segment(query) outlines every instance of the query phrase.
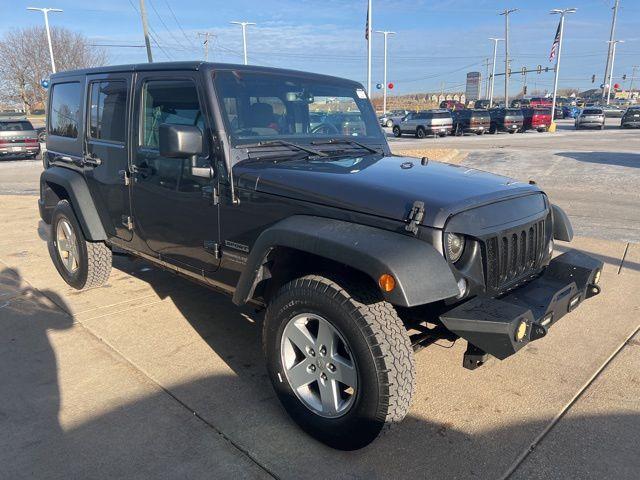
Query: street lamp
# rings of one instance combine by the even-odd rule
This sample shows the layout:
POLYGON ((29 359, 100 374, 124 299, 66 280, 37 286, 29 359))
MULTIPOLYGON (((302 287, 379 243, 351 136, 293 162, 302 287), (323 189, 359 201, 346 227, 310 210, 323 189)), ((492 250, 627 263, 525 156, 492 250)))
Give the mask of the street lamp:
POLYGON ((233 24, 240 25, 242 28, 243 41, 244 61, 244 65, 248 65, 247 52, 246 27, 250 25, 256 25, 256 23, 250 22, 231 21, 230 23, 233 24))
POLYGON ((45 26, 47 35, 51 64, 52 69, 52 73, 56 73, 56 70, 54 58, 52 44, 48 18, 48 12, 63 12, 63 10, 54 8, 46 8, 28 7, 27 10, 36 11, 40 11, 44 14, 45 26))
POLYGON ((551 125, 550 130, 555 132, 555 112, 557 93, 559 75, 561 55, 563 39, 564 25, 564 18, 566 14, 574 13, 578 10, 575 8, 568 8, 566 9, 554 9, 550 11, 550 14, 557 14, 561 15, 559 29, 560 33, 559 38, 555 70, 554 81, 553 96, 551 110, 551 125))
POLYGON ((616 46, 619 43, 624 43, 624 40, 615 40, 611 41, 607 41, 612 47, 612 52, 610 72, 609 81, 609 86, 607 94, 607 100, 606 104, 609 105, 610 101, 611 91, 613 79, 613 71, 615 58, 616 46))
MULTIPOLYGON (((489 94, 489 108, 493 107, 494 86, 495 78, 496 62, 497 56, 497 45, 499 41, 503 41, 505 39, 495 38, 490 38, 488 39, 494 42, 493 51, 493 58, 492 71, 489 94)), ((505 109, 507 106, 505 104, 505 109)))
POLYGON ((387 57, 388 59, 387 51, 388 53, 387 45, 388 35, 396 35, 396 32, 388 31, 376 31, 376 33, 381 33, 384 37, 384 79, 383 102, 383 114, 386 114, 387 108, 387 57))

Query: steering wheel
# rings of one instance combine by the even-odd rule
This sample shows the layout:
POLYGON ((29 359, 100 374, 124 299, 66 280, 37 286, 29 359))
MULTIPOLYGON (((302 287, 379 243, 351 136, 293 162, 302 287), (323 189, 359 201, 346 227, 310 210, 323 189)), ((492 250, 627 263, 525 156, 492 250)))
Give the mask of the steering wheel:
POLYGON ((324 130, 324 132, 322 133, 329 134, 338 134, 340 133, 338 129, 335 125, 325 122, 323 122, 310 129, 309 133, 314 134, 320 132, 320 130, 324 130))

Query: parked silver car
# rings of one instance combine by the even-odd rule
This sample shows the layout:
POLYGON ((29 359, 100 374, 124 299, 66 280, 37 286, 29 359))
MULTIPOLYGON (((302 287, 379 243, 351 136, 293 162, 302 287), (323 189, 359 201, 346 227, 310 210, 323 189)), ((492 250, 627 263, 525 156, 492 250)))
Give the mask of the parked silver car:
POLYGON ((38 139, 38 134, 30 122, 25 118, 0 118, 0 158, 8 157, 25 158, 35 158, 40 150, 40 145, 38 139))
POLYGON ((436 109, 412 113, 408 114, 404 119, 393 127, 393 132, 394 136, 399 137, 403 134, 407 133, 412 134, 419 138, 423 138, 428 134, 436 135, 443 137, 451 133, 453 126, 453 121, 451 112, 446 109, 436 109))
POLYGON ((394 111, 389 111, 381 116, 379 118, 380 125, 386 127, 390 128, 397 124, 410 112, 407 110, 392 110, 394 111))
POLYGON ((575 129, 586 128, 598 128, 603 131, 605 124, 605 114, 602 108, 591 107, 583 109, 580 113, 575 119, 575 129))

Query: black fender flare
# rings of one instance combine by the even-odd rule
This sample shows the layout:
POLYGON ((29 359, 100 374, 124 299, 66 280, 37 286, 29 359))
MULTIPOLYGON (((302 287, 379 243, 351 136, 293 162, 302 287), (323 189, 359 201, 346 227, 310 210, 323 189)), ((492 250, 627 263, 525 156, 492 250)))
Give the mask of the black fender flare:
POLYGON ((40 178, 40 194, 39 205, 42 219, 46 223, 50 223, 52 211, 59 198, 54 191, 56 185, 65 191, 79 223, 86 238, 91 241, 103 241, 108 238, 85 179, 82 174, 66 168, 53 166, 43 171, 40 178))
POLYGON ((429 303, 458 295, 459 291, 456 280, 446 260, 431 244, 408 235, 363 225, 328 218, 300 215, 296 215, 280 221, 263 231, 254 244, 248 257, 246 266, 239 279, 233 298, 235 305, 244 304, 252 298, 257 284, 262 277, 262 269, 271 250, 278 247, 286 247, 313 254, 341 263, 364 273, 376 283, 382 274, 387 273, 393 276, 396 281, 396 288, 390 292, 382 292, 386 301, 398 306, 410 307, 429 303))
POLYGON ((571 222, 564 210, 555 204, 551 204, 553 223, 553 238, 557 240, 569 242, 573 240, 573 230, 571 222))

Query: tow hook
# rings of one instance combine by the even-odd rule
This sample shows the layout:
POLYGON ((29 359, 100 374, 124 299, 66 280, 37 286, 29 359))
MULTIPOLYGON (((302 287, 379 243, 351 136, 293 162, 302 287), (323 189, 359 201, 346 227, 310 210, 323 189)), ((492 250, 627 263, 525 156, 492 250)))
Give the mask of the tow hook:
POLYGON ((463 356, 463 367, 470 370, 474 370, 482 366, 487 361, 489 356, 486 352, 472 344, 468 342, 467 348, 463 356))
POLYGON ((531 328, 529 336, 529 340, 532 341, 545 337, 548 331, 547 327, 538 323, 533 323, 532 325, 531 323, 531 328))
POLYGON ((600 294, 601 290, 600 286, 592 283, 587 286, 585 297, 586 298, 590 298, 594 296, 600 294))

